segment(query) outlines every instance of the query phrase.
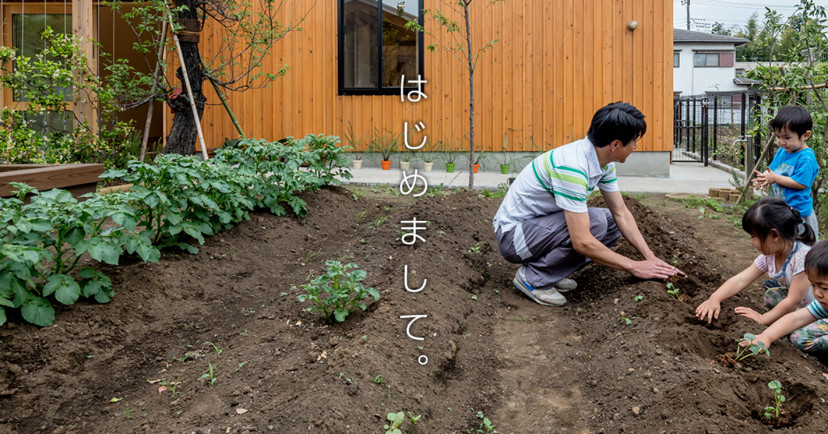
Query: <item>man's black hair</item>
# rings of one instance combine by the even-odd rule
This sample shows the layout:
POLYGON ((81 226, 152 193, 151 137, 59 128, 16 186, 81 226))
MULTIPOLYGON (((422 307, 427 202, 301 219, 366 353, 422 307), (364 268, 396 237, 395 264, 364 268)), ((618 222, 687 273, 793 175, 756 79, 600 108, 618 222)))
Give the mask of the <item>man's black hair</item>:
POLYGON ((642 137, 646 131, 646 123, 644 119, 645 116, 636 108, 630 104, 622 102, 615 102, 603 107, 596 112, 592 119, 590 127, 588 131, 587 136, 594 146, 599 147, 605 147, 616 139, 621 141, 625 145, 634 139, 642 137))
POLYGON ((808 131, 813 129, 813 121, 808 111, 801 107, 792 105, 788 105, 780 109, 777 113, 775 118, 769 123, 773 131, 780 131, 786 129, 797 134, 800 137, 808 131))
POLYGON ((806 255, 804 265, 804 269, 808 276, 828 276, 828 239, 817 243, 806 255))

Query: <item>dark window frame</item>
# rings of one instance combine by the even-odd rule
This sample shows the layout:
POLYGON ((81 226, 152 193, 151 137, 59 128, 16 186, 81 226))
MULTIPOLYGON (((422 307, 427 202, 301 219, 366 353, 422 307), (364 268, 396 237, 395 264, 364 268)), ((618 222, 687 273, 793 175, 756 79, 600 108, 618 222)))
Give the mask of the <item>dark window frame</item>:
MULTIPOLYGON (((400 95, 400 87, 382 87, 382 79, 378 80, 378 87, 347 88, 344 83, 345 68, 343 55, 345 48, 344 32, 345 26, 344 4, 346 0, 337 0, 338 14, 337 45, 338 95, 400 95)), ((377 51, 380 58, 374 59, 378 64, 379 70, 378 77, 383 77, 381 56, 383 55, 382 44, 382 31, 383 19, 382 0, 377 0, 378 14, 377 51)), ((418 31, 417 36, 418 74, 424 78, 424 40, 423 33, 418 31)), ((419 26, 424 26, 424 0, 412 0, 418 3, 418 21, 419 26)), ((404 92, 415 91, 417 87, 404 87, 404 92)), ((425 92, 426 83, 421 91, 425 92)), ((416 79, 416 77, 411 77, 407 79, 416 79)))
POLYGON ((681 51, 674 51, 673 56, 674 63, 673 67, 675 68, 679 68, 680 66, 681 51))

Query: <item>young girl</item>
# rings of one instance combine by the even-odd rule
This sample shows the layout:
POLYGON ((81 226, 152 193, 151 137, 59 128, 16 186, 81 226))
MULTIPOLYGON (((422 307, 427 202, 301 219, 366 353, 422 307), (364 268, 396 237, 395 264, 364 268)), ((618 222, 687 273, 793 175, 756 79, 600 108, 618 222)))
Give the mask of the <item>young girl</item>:
MULTIPOLYGON (((751 243, 761 253, 748 268, 729 279, 696 309, 696 317, 709 322, 718 318, 721 308, 721 302, 733 296, 766 273, 781 286, 768 289, 765 295, 765 306, 772 310, 761 314, 747 307, 736 307, 734 312, 752 319, 763 325, 770 325, 786 314, 806 305, 814 300, 808 279, 804 271, 804 258, 815 240, 814 234, 810 227, 802 222, 799 212, 780 199, 766 197, 749 208, 742 218, 742 229, 751 235, 751 243)), ((794 342, 801 349, 800 345, 794 342)))

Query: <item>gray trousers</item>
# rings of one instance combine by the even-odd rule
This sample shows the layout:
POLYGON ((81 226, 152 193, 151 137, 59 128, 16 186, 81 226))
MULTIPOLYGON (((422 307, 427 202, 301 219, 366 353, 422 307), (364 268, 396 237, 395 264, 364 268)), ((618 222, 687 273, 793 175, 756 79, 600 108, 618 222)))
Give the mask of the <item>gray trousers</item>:
MULTIPOLYGON (((591 260, 577 252, 573 247, 563 211, 549 215, 538 217, 524 221, 504 233, 500 227, 496 233, 498 248, 502 256, 509 262, 524 264, 526 279, 535 289, 546 289, 588 264, 591 260)), ((613 246, 622 235, 609 210, 604 208, 589 208, 590 231, 593 236, 608 247, 613 246)))
POLYGON ((814 231, 816 243, 819 241, 819 232, 818 221, 816 215, 815 209, 809 216, 804 219, 804 223, 808 224, 814 231))

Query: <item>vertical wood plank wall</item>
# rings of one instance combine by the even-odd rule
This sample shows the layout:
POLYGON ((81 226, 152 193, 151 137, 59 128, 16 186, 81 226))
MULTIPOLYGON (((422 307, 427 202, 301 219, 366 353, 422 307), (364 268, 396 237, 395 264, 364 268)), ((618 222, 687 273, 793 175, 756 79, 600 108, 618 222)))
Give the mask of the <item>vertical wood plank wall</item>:
MULTIPOLYGON (((670 151, 672 147, 672 6, 661 0, 512 0, 493 6, 480 0, 473 2, 472 30, 475 48, 495 38, 500 42, 481 56, 475 76, 476 119, 476 144, 490 151, 501 150, 504 131, 509 133, 509 151, 530 151, 533 145, 547 149, 584 137, 593 112, 609 102, 628 101, 645 113, 649 131, 639 143, 639 151, 670 151), (627 23, 632 20, 639 22, 636 31, 627 30, 627 23)), ((343 96, 337 94, 337 0, 318 1, 308 13, 301 32, 292 32, 276 44, 264 67, 270 73, 285 63, 291 68, 287 75, 267 88, 229 95, 230 103, 248 136, 273 140, 312 133, 341 135, 349 121, 358 135, 381 127, 401 133, 405 120, 411 125, 422 120, 431 143, 449 136, 459 139, 468 129, 468 82, 461 62, 447 52, 425 52, 426 101, 400 103, 399 95, 379 96, 343 96)), ((209 102, 202 122, 210 149, 221 145, 224 138, 238 135, 210 85, 204 86, 209 102)), ((284 20, 302 16, 314 2, 310 0, 285 1, 284 20)), ((221 41, 207 28, 202 35, 202 51, 207 59, 221 41)), ((426 17, 426 28, 443 38, 445 34, 426 17)), ((425 0, 425 8, 444 8, 442 1, 425 0)), ((426 45, 434 39, 426 35, 426 45)))

